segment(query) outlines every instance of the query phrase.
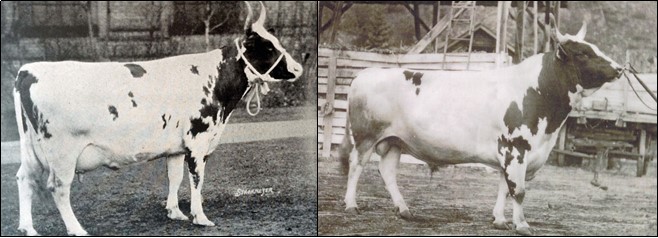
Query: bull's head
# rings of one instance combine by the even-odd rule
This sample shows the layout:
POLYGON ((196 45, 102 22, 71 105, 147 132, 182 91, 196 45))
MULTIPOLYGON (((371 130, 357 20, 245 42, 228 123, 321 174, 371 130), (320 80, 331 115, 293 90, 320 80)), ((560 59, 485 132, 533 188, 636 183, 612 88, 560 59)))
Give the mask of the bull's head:
POLYGON ((245 64, 253 66, 249 70, 248 74, 255 74, 259 76, 264 76, 263 81, 267 78, 278 80, 288 80, 293 81, 300 77, 303 70, 301 65, 293 59, 291 55, 285 50, 277 38, 273 35, 274 31, 265 29, 264 24, 266 17, 266 12, 264 4, 260 1, 260 17, 252 24, 250 24, 252 17, 252 9, 249 3, 245 1, 249 12, 245 24, 245 35, 243 43, 242 41, 245 64))
POLYGON ((594 45, 585 41, 584 40, 587 28, 586 22, 583 22, 582 27, 576 35, 562 35, 557 28, 555 28, 554 35, 558 43, 556 51, 556 57, 570 67, 575 69, 580 82, 578 83, 585 89, 595 89, 601 87, 604 83, 616 80, 620 75, 622 71, 622 67, 614 61, 605 55, 594 45))

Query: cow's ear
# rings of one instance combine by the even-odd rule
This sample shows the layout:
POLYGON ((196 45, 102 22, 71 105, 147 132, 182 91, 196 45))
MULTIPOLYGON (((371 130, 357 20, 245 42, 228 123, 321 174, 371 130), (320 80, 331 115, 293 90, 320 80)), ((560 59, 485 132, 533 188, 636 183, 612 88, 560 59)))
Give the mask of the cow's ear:
POLYGON ((275 29, 274 28, 270 28, 267 30, 270 34, 274 35, 275 33, 275 29))

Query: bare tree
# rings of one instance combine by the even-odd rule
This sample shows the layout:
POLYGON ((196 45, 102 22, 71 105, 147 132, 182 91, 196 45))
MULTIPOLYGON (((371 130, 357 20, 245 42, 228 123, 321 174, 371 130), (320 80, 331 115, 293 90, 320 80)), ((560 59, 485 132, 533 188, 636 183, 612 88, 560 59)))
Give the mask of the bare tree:
POLYGON ((93 14, 91 4, 93 3, 90 1, 80 1, 80 4, 83 9, 84 10, 87 17, 88 35, 89 43, 92 48, 93 56, 95 60, 101 59, 100 51, 100 47, 96 38, 94 35, 93 26, 93 14))
POLYGON ((205 15, 200 19, 203 23, 205 28, 205 35, 206 51, 210 51, 211 49, 210 41, 209 37, 210 33, 227 22, 229 18, 229 14, 225 14, 224 19, 219 23, 212 26, 211 25, 211 21, 212 19, 215 15, 217 7, 213 8, 213 7, 210 1, 206 1, 206 5, 205 3, 206 8, 205 15))

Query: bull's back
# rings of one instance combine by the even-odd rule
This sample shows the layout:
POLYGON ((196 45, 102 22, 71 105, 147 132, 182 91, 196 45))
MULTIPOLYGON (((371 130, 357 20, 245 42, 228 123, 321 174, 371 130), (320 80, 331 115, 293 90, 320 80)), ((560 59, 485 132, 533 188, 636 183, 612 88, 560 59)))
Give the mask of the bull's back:
POLYGON ((495 145, 496 137, 489 136, 502 125, 502 114, 498 113, 495 107, 496 82, 485 77, 486 73, 478 72, 469 72, 429 71, 421 72, 404 69, 365 69, 353 80, 349 98, 349 111, 351 128, 355 136, 355 142, 360 139, 376 141, 389 137, 395 137, 403 141, 407 151, 422 160, 441 160, 446 163, 475 162, 461 159, 473 160, 473 156, 485 157, 495 163, 495 145), (500 123, 494 120, 482 120, 483 117, 489 119, 500 116, 500 123), (446 158, 458 158, 453 161, 446 161, 446 158))

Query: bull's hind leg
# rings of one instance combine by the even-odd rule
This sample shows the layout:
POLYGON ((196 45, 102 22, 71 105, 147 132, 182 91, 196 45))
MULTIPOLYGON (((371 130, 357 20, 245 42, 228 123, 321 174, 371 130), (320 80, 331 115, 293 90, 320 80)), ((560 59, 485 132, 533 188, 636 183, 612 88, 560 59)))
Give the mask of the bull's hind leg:
POLYGON ((206 161, 206 155, 199 154, 192 151, 191 153, 187 153, 185 159, 188 165, 189 172, 189 176, 191 191, 191 215, 193 218, 193 223, 198 225, 209 226, 214 226, 215 224, 208 219, 205 214, 202 207, 203 198, 202 197, 201 192, 204 179, 204 172, 206 161))
POLYGON ((358 180, 365 164, 369 161, 370 156, 372 153, 373 148, 372 147, 362 152, 359 147, 350 154, 350 169, 348 175, 348 179, 346 192, 344 200, 346 204, 346 212, 353 214, 358 214, 358 209, 356 201, 356 193, 358 180))
POLYGON ((179 208, 178 191, 184 175, 184 155, 179 155, 177 156, 172 156, 167 158, 167 166, 169 185, 169 191, 166 206, 167 213, 169 218, 175 220, 189 220, 189 218, 183 214, 179 208))
POLYGON ((382 141, 377 147, 376 152, 382 156, 379 166, 379 171, 381 176, 385 183, 387 189, 390 194, 392 199, 402 218, 413 218, 399 190, 396 179, 397 173, 397 168, 399 164, 401 152, 399 146, 391 145, 387 141, 382 141))

